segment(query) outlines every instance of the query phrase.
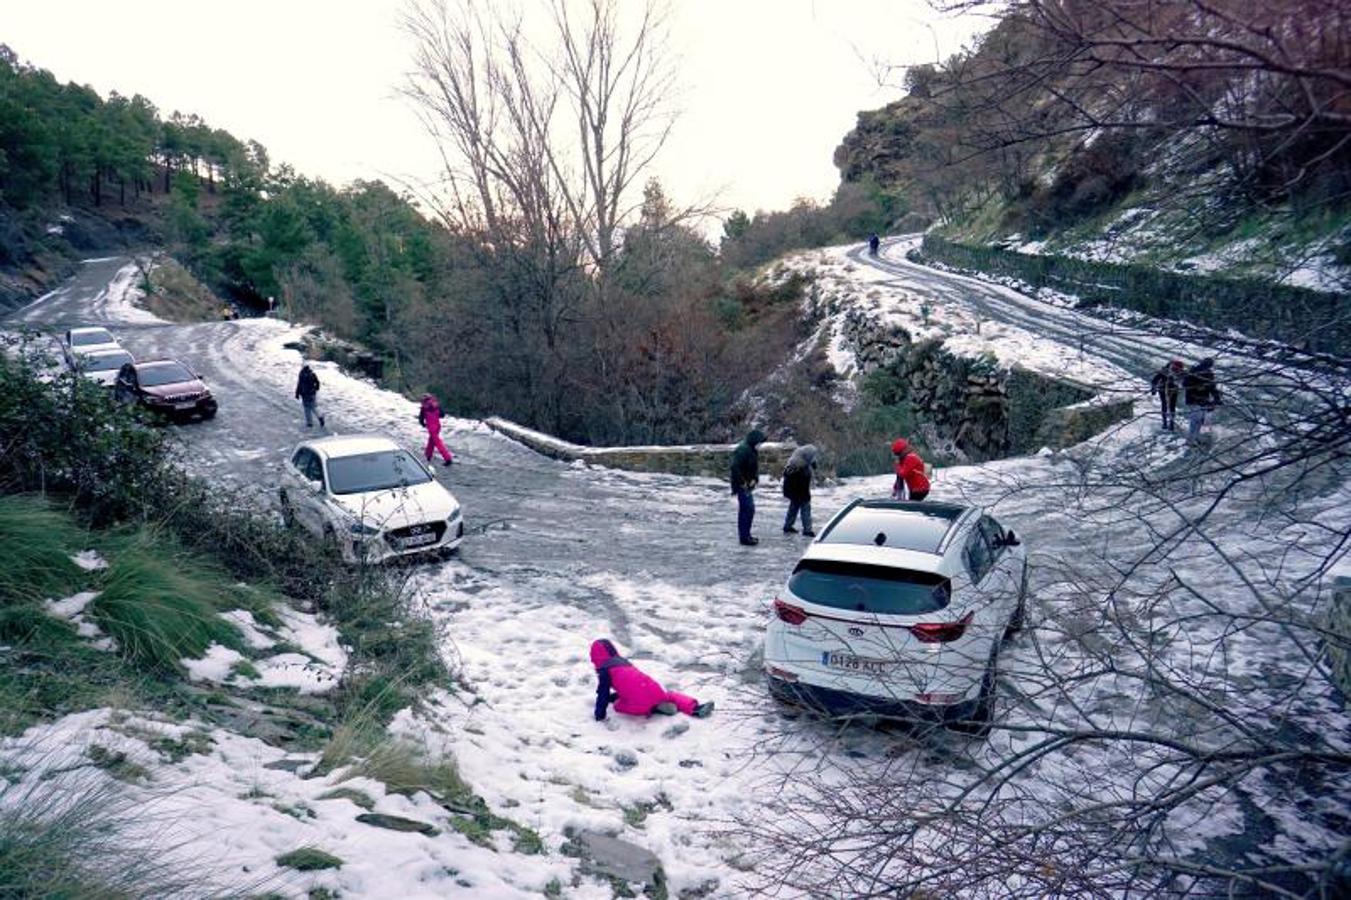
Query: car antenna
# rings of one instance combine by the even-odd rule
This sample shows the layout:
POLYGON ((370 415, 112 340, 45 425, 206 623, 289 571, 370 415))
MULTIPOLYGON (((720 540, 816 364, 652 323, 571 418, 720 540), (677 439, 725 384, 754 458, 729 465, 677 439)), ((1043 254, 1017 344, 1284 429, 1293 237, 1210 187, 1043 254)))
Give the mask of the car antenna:
POLYGON ((887 540, 887 535, 883 532, 879 532, 874 539, 874 544, 879 547, 883 546, 887 540))

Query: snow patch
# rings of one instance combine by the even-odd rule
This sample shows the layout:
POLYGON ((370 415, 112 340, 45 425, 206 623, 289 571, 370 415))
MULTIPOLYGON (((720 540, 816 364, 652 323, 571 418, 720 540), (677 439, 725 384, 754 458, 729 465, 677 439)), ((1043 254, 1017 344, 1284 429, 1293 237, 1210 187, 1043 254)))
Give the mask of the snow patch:
POLYGON ((186 669, 191 680, 198 681, 224 682, 230 679, 232 666, 246 658, 236 650, 214 642, 207 649, 203 657, 199 659, 187 658, 180 660, 181 665, 186 669))
POLYGON ((86 571, 93 571, 106 569, 109 565, 96 550, 85 550, 71 556, 72 561, 80 568, 86 571))

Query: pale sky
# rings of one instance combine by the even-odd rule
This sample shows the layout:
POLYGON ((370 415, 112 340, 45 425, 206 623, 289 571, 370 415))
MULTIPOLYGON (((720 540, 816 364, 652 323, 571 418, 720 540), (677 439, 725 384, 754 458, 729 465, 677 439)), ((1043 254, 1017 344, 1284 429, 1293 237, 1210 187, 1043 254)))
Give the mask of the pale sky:
MULTIPOLYGON (((291 163, 300 173, 343 184, 358 178, 435 179, 439 157, 406 102, 395 94, 409 65, 409 43, 396 24, 405 0, 234 0, 208 3, 191 0, 10 0, 0 20, 0 41, 61 80, 89 84, 101 93, 144 94, 167 116, 175 110, 199 114, 211 125, 266 145, 273 161, 291 163)), ((681 204, 714 200, 724 208, 783 209, 799 196, 827 199, 839 181, 831 154, 862 109, 876 108, 900 96, 896 87, 879 87, 871 59, 900 65, 933 61, 969 42, 985 22, 942 17, 920 0, 671 0, 673 46, 678 64, 681 115, 655 171, 674 201, 681 204)))

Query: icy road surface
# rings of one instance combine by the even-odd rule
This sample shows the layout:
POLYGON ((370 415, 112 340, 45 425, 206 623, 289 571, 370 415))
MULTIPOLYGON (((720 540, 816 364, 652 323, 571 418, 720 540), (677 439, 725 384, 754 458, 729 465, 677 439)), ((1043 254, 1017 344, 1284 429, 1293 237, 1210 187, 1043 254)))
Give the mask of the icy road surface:
MULTIPOLYGON (((802 539, 779 534, 785 504, 770 481, 758 492, 758 549, 735 543, 735 503, 720 481, 589 469, 543 458, 473 422, 451 419, 444 435, 458 462, 437 475, 464 503, 470 533, 456 559, 420 566, 414 584, 447 628, 449 654, 469 688, 444 702, 436 734, 412 720, 402 724, 425 740, 443 741, 493 808, 539 830, 554 853, 567 826, 607 829, 659 854, 675 894, 689 887, 728 897, 774 873, 753 871, 757 846, 735 825, 767 817, 771 804, 792 804, 799 771, 826 783, 860 770, 905 761, 931 767, 939 780, 1027 745, 1034 733, 997 730, 986 744, 943 733, 920 742, 864 729, 838 730, 780 713, 764 693, 758 653, 769 604, 805 546, 802 539), (586 656, 590 640, 604 636, 666 684, 719 705, 712 719, 591 720, 595 678, 586 656), (649 812, 637 826, 624 817, 641 803, 649 812)), ((1113 509, 1110 497, 1076 498, 1067 493, 1086 465, 1163 471, 1187 464, 1180 439, 1158 434, 1152 417, 1141 417, 1080 451, 939 471, 933 499, 983 501, 1027 542, 1034 563, 1029 629, 1002 654, 998 717, 1004 724, 1075 726, 1081 713, 1122 726, 1171 721, 1177 706, 1132 684, 1088 680, 1072 688, 1078 711, 1046 690, 1049 669, 1073 670, 1100 656, 1121 629, 1150 630, 1091 590, 1043 575, 1070 558, 1132 563, 1153 546, 1139 519, 1113 509)), ((126 259, 86 265, 69 285, 14 315, 27 326, 108 325, 137 357, 176 356, 200 371, 221 402, 216 420, 174 428, 186 469, 249 500, 272 504, 277 464, 307 433, 293 392, 300 354, 283 346, 302 331, 274 319, 183 325, 152 324, 109 289, 129 268, 126 259)), ((1255 780, 1178 822, 1170 836, 1184 851, 1322 856, 1338 839, 1305 791, 1255 780)), ((536 895, 544 886, 540 866, 515 866, 506 855, 492 872, 466 865, 457 881, 408 884, 396 873, 436 859, 432 843, 410 837, 400 848, 343 846, 341 856, 381 855, 313 878, 352 897, 536 895)), ((985 315, 1067 341, 1137 374, 1153 367, 1134 339, 1083 327, 1065 310, 1031 309, 996 290, 972 299, 970 280, 885 259, 888 274, 911 290, 978 305, 985 315)), ((421 450, 415 403, 318 363, 321 406, 332 432, 380 431, 421 450)), ((1053 806, 1090 779, 1104 797, 1127 794, 1152 757, 1084 746, 1074 757, 1049 758, 1016 776, 1025 793, 1053 806)), ((1253 516, 1241 497, 1215 513, 1243 568, 1262 549, 1281 550, 1293 580, 1323 551, 1326 538, 1253 516)), ((1223 638, 1235 681, 1258 696, 1290 656, 1276 628, 1259 623, 1223 638)), ((1253 604, 1235 573, 1202 547, 1183 547, 1172 561, 1174 572, 1226 593, 1236 610, 1253 604)), ((1210 655, 1228 621, 1199 608, 1187 634, 1166 650, 1173 665, 1210 674, 1210 655)), ((821 523, 852 497, 886 494, 890 478, 858 479, 815 491, 814 514, 821 523)), ((1344 745, 1348 722, 1327 696, 1312 692, 1298 714, 1336 746, 1344 745)), ((1332 528, 1345 529, 1351 497, 1343 481, 1305 498, 1332 528)), ((236 847, 243 861, 266 867, 268 860, 236 847)), ((572 896, 609 896, 599 885, 572 896)))

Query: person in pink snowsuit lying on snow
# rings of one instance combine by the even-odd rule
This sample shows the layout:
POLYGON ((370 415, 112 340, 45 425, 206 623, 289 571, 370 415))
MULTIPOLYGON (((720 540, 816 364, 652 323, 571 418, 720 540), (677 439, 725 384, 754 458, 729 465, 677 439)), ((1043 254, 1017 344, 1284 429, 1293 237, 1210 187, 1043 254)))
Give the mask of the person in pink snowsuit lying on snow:
POLYGON ((689 696, 666 690, 656 681, 619 655, 614 645, 607 639, 600 639, 593 642, 590 648, 590 657, 597 672, 598 682, 594 715, 597 722, 605 719, 609 704, 613 701, 615 711, 626 715, 649 716, 653 714, 674 715, 678 712, 702 718, 712 714, 714 702, 700 703, 689 696))

